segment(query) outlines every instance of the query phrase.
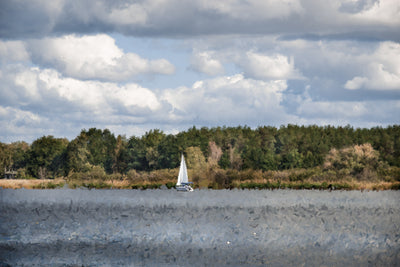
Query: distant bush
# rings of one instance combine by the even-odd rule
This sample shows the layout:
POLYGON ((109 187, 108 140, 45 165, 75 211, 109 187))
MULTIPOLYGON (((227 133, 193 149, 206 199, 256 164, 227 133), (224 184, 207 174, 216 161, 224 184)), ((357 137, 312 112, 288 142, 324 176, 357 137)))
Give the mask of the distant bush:
POLYGON ((396 181, 400 181, 400 169, 399 167, 391 166, 386 166, 378 168, 378 175, 384 180, 388 182, 396 181))
POLYGON ((393 190, 400 190, 400 183, 395 183, 397 184, 393 184, 390 189, 393 190))
POLYGON ((228 178, 231 182, 240 180, 240 172, 234 169, 230 169, 226 171, 226 174, 228 178))
POLYGON ((263 183, 250 182, 246 183, 243 183, 239 185, 239 188, 244 189, 279 189, 281 185, 279 182, 273 183, 269 183, 271 182, 263 183))
POLYGON ((146 183, 159 183, 165 181, 176 180, 178 173, 176 169, 167 169, 157 170, 150 172, 139 172, 133 169, 132 169, 127 172, 126 177, 131 183, 139 183, 137 184, 146 183))
POLYGON ((230 177, 226 175, 226 171, 219 169, 221 170, 216 170, 214 173, 214 178, 215 182, 220 186, 218 187, 225 188, 229 188, 229 186, 231 182, 229 178, 230 177))
POLYGON ((380 160, 378 151, 374 150, 371 144, 367 143, 362 145, 356 145, 339 149, 331 149, 325 159, 323 166, 325 171, 335 171, 337 178, 342 179, 349 176, 354 177, 358 180, 363 181, 370 181, 377 180, 385 176, 386 169, 389 168, 388 164, 380 160))
POLYGON ((27 170, 25 169, 27 168, 19 168, 17 171, 17 176, 15 176, 19 179, 37 179, 28 174, 27 170))
POLYGON ((175 183, 172 182, 168 182, 165 184, 168 189, 170 189, 174 187, 175 187, 175 183))
POLYGON ((160 182, 166 180, 176 180, 178 173, 177 169, 163 169, 159 170, 156 170, 149 173, 148 174, 148 181, 153 183, 154 182, 160 182))
POLYGON ((92 182, 88 183, 84 183, 83 186, 89 189, 110 189, 112 186, 109 184, 102 182, 92 182))
POLYGON ((107 176, 105 171, 103 167, 99 166, 92 166, 92 165, 85 171, 79 172, 75 172, 71 171, 68 175, 68 179, 71 180, 86 181, 95 179, 98 180, 106 180, 107 176))
POLYGON ((156 183, 158 184, 137 184, 131 185, 130 189, 139 189, 143 190, 152 189, 157 189, 161 188, 162 184, 156 183))
POLYGON ((99 166, 92 166, 92 167, 86 174, 89 179, 92 179, 105 180, 107 176, 105 171, 103 167, 99 166))
POLYGON ((132 183, 140 183, 144 181, 144 177, 137 172, 136 170, 132 169, 131 170, 130 169, 126 175, 127 179, 132 183))
POLYGON ((290 173, 289 176, 289 181, 303 181, 309 178, 314 174, 313 170, 299 169, 300 170, 295 170, 290 173))
POLYGON ((35 189, 51 189, 62 188, 64 185, 65 184, 61 182, 61 183, 46 182, 42 182, 44 183, 41 183, 37 185, 33 185, 32 188, 35 189))
POLYGON ((120 181, 124 180, 125 177, 123 177, 125 176, 119 173, 111 173, 113 174, 106 175, 106 179, 108 180, 115 181, 120 181))
POLYGON ((292 182, 286 183, 274 182, 260 183, 250 182, 248 183, 243 183, 239 185, 240 190, 241 189, 284 189, 307 190, 313 190, 311 189, 320 190, 349 190, 353 189, 349 184, 345 183, 341 183, 329 184, 325 182, 323 183, 311 183, 307 182, 297 183, 290 183, 292 182))

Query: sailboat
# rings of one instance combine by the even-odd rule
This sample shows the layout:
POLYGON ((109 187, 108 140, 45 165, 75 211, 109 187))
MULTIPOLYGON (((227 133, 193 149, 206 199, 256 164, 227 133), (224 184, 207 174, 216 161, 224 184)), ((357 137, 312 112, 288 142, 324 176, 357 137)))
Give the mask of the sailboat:
POLYGON ((189 182, 188 179, 187 169, 185 161, 183 154, 181 156, 181 160, 179 173, 176 186, 177 191, 182 191, 189 192, 193 191, 193 188, 189 185, 193 183, 191 182, 189 182))

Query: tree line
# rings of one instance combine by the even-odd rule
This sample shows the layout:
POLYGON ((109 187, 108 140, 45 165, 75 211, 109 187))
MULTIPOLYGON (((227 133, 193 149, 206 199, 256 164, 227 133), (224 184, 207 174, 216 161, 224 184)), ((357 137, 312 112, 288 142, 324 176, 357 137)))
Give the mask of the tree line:
POLYGON ((384 127, 363 128, 324 126, 306 126, 289 125, 278 127, 265 126, 252 129, 246 126, 230 127, 198 128, 194 127, 174 135, 165 133, 157 129, 148 131, 141 137, 133 136, 129 138, 120 135, 116 136, 107 129, 85 129, 74 139, 70 141, 64 138, 56 138, 52 136, 43 136, 29 144, 23 141, 6 144, 0 142, 0 175, 3 177, 6 170, 18 170, 17 178, 50 178, 68 176, 71 172, 84 173, 99 169, 108 174, 125 174, 132 170, 139 171, 150 171, 164 169, 172 169, 178 167, 181 153, 186 155, 189 168, 202 162, 212 162, 220 169, 241 171, 246 169, 268 171, 273 170, 308 169, 324 165, 328 168, 344 166, 340 159, 345 157, 354 158, 359 151, 388 166, 400 167, 400 126, 396 125, 384 127), (353 153, 345 149, 353 146, 353 153))

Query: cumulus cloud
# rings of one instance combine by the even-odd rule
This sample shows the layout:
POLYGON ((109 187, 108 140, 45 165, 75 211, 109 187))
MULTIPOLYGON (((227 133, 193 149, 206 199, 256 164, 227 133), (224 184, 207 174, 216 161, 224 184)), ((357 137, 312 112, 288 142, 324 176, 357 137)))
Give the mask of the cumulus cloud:
POLYGON ((1 107, 0 105, 0 118, 5 118, 9 119, 7 125, 10 126, 23 125, 28 127, 29 126, 34 126, 35 124, 39 124, 42 120, 38 115, 31 112, 18 109, 11 107, 1 107))
POLYGON ((110 119, 110 116, 117 116, 120 112, 133 118, 137 116, 140 117, 147 112, 155 112, 159 110, 161 105, 154 92, 137 84, 129 83, 121 85, 116 83, 96 81, 89 80, 85 81, 67 77, 64 77, 56 71, 51 69, 41 69, 34 67, 33 68, 23 69, 16 73, 4 73, 2 81, 6 83, 8 87, 13 88, 13 94, 2 94, 2 103, 18 109, 23 108, 29 110, 36 110, 39 115, 56 119, 61 119, 74 114, 79 117, 74 118, 70 117, 69 120, 76 120, 80 119, 84 121, 110 119), (83 113, 86 117, 81 117, 83 113))
POLYGON ((28 141, 33 140, 39 136, 48 135, 53 133, 49 129, 48 120, 47 120, 36 113, 31 111, 24 110, 20 108, 10 107, 6 107, 0 106, 0 123, 7 126, 1 130, 0 134, 1 142, 5 142, 10 143, 10 142, 26 140, 28 141))
POLYGON ((340 4, 340 6, 339 10, 342 12, 346 12, 354 14, 359 13, 366 10, 370 9, 377 1, 378 0, 343 0, 340 4))
MULTIPOLYGON (((216 43, 211 47, 216 50, 201 50, 202 44, 195 44, 198 46, 192 56, 191 61, 191 69, 210 75, 216 75, 224 73, 225 69, 222 63, 229 65, 233 65, 248 78, 267 80, 279 80, 300 79, 304 79, 304 78, 299 69, 295 67, 294 58, 293 56, 289 56, 269 50, 265 50, 261 52, 256 52, 250 49, 246 51, 249 46, 254 46, 254 43, 258 43, 259 46, 263 46, 263 40, 259 40, 251 39, 249 44, 242 40, 239 49, 228 44, 235 44, 236 39, 229 36, 223 39, 217 39, 224 44, 221 48, 219 43, 216 43)), ((211 46, 209 42, 207 46, 211 46)))
POLYGON ((386 125, 398 120, 398 115, 400 107, 400 100, 380 101, 376 101, 372 100, 368 101, 335 101, 313 100, 310 96, 305 96, 305 98, 298 102, 293 115, 298 116, 298 122, 302 124, 335 125, 341 125, 341 126, 349 124, 356 127, 373 127, 379 125, 386 125))
POLYGON ((302 102, 297 110, 297 114, 301 115, 301 117, 312 119, 318 118, 328 120, 336 119, 338 120, 342 119, 344 123, 351 118, 358 118, 368 112, 368 105, 364 102, 353 102, 337 101, 333 102, 323 101, 313 101, 310 99, 302 102))
POLYGON ((232 18, 236 19, 245 20, 264 20, 267 18, 284 18, 290 15, 295 14, 302 14, 304 11, 302 6, 299 0, 273 0, 261 1, 253 0, 247 1, 231 0, 222 2, 218 1, 208 0, 201 0, 203 1, 198 1, 197 6, 204 10, 209 10, 217 12, 218 14, 225 15, 232 18))
POLYGON ((369 1, 345 1, 339 0, 318 2, 307 0, 275 0, 259 1, 253 0, 247 1, 231 0, 227 1, 199 0, 190 1, 166 0, 127 1, 127 2, 99 0, 93 1, 67 1, 63 0, 53 1, 50 5, 48 1, 36 0, 22 1, 2 0, 0 11, 0 35, 9 38, 55 34, 111 32, 120 32, 128 35, 143 36, 188 36, 208 34, 271 34, 290 35, 294 33, 302 35, 315 34, 326 36, 352 36, 352 38, 364 38, 367 31, 369 38, 390 38, 398 41, 400 37, 398 29, 400 25, 399 12, 399 2, 395 0, 369 1))
POLYGON ((221 62, 213 57, 213 53, 208 51, 205 51, 201 52, 196 52, 192 55, 191 62, 191 69, 195 70, 196 71, 210 75, 216 75, 223 74, 224 72, 224 68, 221 62))
POLYGON ((362 66, 361 73, 362 71, 363 76, 356 76, 352 79, 347 81, 345 84, 345 88, 351 90, 365 88, 365 89, 380 90, 400 90, 400 44, 391 42, 382 42, 373 54, 363 55, 359 58, 360 66, 362 66))
POLYGON ((151 111, 155 111, 159 109, 161 105, 158 100, 155 94, 151 91, 136 84, 127 84, 127 85, 114 91, 113 97, 121 102, 125 107, 129 108, 136 107, 143 108, 147 108, 151 111))
POLYGON ((363 21, 369 24, 377 24, 377 23, 385 25, 395 26, 399 26, 400 22, 400 2, 396 0, 383 0, 379 1, 355 1, 356 4, 361 3, 362 8, 360 12, 354 14, 355 18, 363 21))
MULTIPOLYGON (((3 116, 8 118, 13 114, 15 125, 21 122, 24 126, 41 127, 45 125, 54 129, 54 125, 58 125, 62 122, 69 125, 76 124, 70 127, 86 127, 93 124, 111 128, 120 128, 122 124, 133 129, 134 125, 164 125, 165 128, 182 130, 182 125, 200 124, 205 125, 236 124, 277 124, 290 119, 281 103, 283 92, 287 87, 286 81, 280 80, 267 82, 259 80, 247 79, 243 75, 223 76, 194 83, 192 87, 178 87, 156 92, 133 83, 123 85, 114 83, 88 80, 84 81, 64 76, 55 70, 34 67, 20 70, 16 73, 6 73, 7 81, 12 82, 16 99, 2 99, 13 107, 7 108, 2 107, 2 113, 8 113, 3 116), (30 99, 26 103, 23 99, 30 99), (21 109, 26 109, 25 114, 21 109), (25 119, 21 120, 22 115, 25 119)), ((18 129, 10 129, 8 134, 17 135, 18 129)))
POLYGON ((279 121, 287 121, 289 117, 285 114, 283 106, 281 106, 282 94, 287 86, 286 82, 281 80, 267 82, 259 80, 248 79, 240 74, 230 76, 223 76, 208 80, 195 82, 192 87, 180 87, 176 89, 171 89, 166 91, 163 96, 163 100, 171 104, 175 115, 183 121, 192 121, 214 125, 221 124, 229 124, 233 122, 244 124, 260 124, 276 123, 279 121))
POLYGON ((54 38, 47 38, 29 41, 29 48, 34 62, 42 66, 53 67, 65 75, 76 78, 83 79, 96 79, 114 81, 121 81, 128 80, 137 75, 142 74, 174 74, 175 68, 171 63, 164 59, 151 60, 145 59, 134 53, 125 53, 115 44, 115 40, 110 36, 103 34, 89 36, 80 36, 70 35, 54 38))
POLYGON ((4 63, 3 64, 12 62, 13 63, 16 61, 25 61, 29 60, 29 55, 26 49, 24 42, 20 41, 1 41, 0 39, 0 63, 4 63))
POLYGON ((133 3, 131 4, 125 4, 120 7, 115 8, 111 10, 107 17, 110 22, 122 25, 130 25, 145 24, 148 18, 148 16, 144 5, 133 3))
POLYGON ((237 64, 243 68, 246 75, 256 78, 261 79, 277 79, 281 80, 294 79, 301 79, 302 76, 298 70, 294 66, 294 59, 285 56, 280 54, 271 55, 266 55, 253 52, 247 52, 245 57, 239 57, 237 64))
POLYGON ((345 87, 346 89, 353 90, 358 89, 365 86, 368 82, 368 78, 364 77, 361 77, 357 76, 353 78, 353 79, 346 82, 345 87))

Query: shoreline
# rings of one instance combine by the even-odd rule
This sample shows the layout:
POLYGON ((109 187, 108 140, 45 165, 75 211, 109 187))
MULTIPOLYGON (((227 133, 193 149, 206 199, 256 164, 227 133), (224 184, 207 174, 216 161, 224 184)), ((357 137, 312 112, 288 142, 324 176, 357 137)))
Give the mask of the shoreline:
MULTIPOLYGON (((258 181, 246 180, 229 185, 229 187, 219 188, 218 185, 211 184, 206 187, 199 187, 199 185, 194 186, 195 189, 212 189, 216 190, 225 189, 237 189, 272 190, 281 189, 304 190, 324 190, 328 191, 337 190, 357 191, 370 190, 374 191, 389 190, 400 190, 400 182, 387 182, 379 181, 375 182, 351 181, 347 180, 331 181, 298 181, 294 182, 263 180, 265 181, 258 181)), ((62 178, 48 179, 43 180, 37 179, 0 179, 0 189, 75 189, 83 188, 88 189, 131 189, 135 190, 158 189, 172 189, 176 186, 174 182, 163 182, 153 183, 149 182, 141 183, 133 183, 127 180, 118 181, 100 180, 75 181, 62 178)))

